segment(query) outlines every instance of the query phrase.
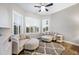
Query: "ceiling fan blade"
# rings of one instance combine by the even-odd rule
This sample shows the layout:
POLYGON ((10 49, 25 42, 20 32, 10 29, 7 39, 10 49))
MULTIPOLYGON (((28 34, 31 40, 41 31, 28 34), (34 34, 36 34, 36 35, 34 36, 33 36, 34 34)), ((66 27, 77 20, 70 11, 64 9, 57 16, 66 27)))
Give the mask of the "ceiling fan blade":
POLYGON ((48 9, 44 9, 47 11, 48 11, 48 9))
POLYGON ((41 10, 38 11, 41 12, 41 10))
POLYGON ((48 7, 53 5, 53 3, 51 3, 47 5, 44 7, 48 7))
POLYGON ((41 6, 33 6, 36 7, 41 8, 41 6))

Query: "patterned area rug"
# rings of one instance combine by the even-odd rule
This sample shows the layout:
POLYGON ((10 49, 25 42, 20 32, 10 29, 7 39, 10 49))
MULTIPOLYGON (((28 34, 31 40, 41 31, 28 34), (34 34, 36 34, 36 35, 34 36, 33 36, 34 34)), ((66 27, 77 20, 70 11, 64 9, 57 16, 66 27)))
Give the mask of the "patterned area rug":
POLYGON ((53 42, 48 43, 40 41, 40 42, 39 46, 36 50, 32 51, 25 50, 20 53, 20 55, 61 55, 62 53, 65 49, 61 44, 53 42))

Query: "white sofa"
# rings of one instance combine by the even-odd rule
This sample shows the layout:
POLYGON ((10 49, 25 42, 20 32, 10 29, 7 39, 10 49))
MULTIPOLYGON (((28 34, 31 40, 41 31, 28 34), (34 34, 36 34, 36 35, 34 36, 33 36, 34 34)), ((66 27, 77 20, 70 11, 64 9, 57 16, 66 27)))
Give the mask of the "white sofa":
POLYGON ((63 34, 53 32, 51 33, 44 33, 41 35, 41 39, 44 41, 49 42, 53 41, 51 40, 58 42, 63 42, 64 38, 63 34))
POLYGON ((53 36, 51 35, 45 35, 41 36, 42 40, 47 42, 51 42, 53 40, 53 36))
POLYGON ((30 38, 28 35, 22 34, 20 35, 16 35, 12 36, 12 54, 18 54, 24 49, 33 50, 37 48, 38 46, 39 48, 39 40, 34 38, 30 38))

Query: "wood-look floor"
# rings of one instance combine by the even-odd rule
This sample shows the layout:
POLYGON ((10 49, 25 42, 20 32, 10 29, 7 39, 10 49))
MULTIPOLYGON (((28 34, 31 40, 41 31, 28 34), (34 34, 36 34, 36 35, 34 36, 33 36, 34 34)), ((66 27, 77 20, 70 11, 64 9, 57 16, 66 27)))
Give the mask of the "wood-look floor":
POLYGON ((61 44, 65 47, 65 51, 63 51, 62 55, 79 55, 79 46, 76 46, 68 43, 62 42, 64 43, 59 43, 61 44))

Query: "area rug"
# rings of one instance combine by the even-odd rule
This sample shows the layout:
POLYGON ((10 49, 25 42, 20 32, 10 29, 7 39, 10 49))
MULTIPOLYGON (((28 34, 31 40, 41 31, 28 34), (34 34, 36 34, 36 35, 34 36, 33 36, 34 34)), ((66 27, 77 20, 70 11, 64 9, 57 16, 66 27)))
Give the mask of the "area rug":
POLYGON ((35 50, 31 51, 25 50, 20 53, 20 55, 61 55, 62 53, 65 49, 61 44, 54 42, 46 43, 48 42, 42 42, 40 39, 39 47, 35 50))

